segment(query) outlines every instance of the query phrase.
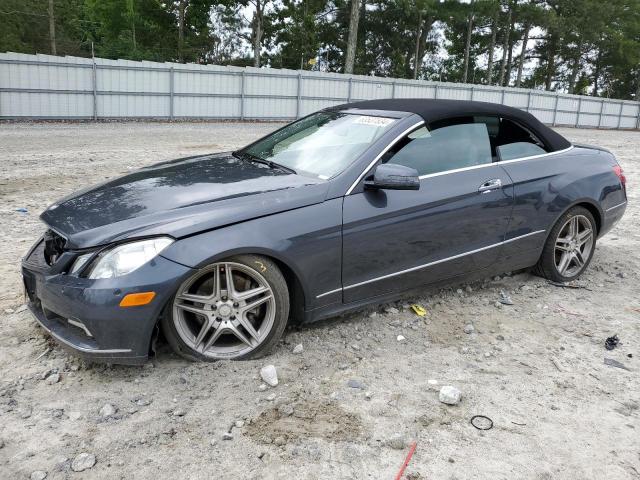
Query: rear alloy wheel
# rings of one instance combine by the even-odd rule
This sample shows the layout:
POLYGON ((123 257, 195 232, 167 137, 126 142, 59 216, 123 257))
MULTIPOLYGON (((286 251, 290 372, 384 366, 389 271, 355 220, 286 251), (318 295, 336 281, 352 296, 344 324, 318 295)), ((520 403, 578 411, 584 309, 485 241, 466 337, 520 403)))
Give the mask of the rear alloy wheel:
POLYGON ((243 255, 212 264, 198 271, 180 285, 173 300, 170 315, 163 316, 163 326, 166 337, 176 352, 191 360, 203 360, 256 358, 266 353, 279 339, 286 325, 289 312, 289 299, 286 281, 277 266, 267 258, 250 255, 243 255))
POLYGON ((536 268, 536 273, 551 280, 559 282, 567 282, 578 278, 588 266, 594 253, 597 233, 595 222, 591 213, 583 207, 574 207, 562 216, 553 228, 545 245, 542 255, 536 268))

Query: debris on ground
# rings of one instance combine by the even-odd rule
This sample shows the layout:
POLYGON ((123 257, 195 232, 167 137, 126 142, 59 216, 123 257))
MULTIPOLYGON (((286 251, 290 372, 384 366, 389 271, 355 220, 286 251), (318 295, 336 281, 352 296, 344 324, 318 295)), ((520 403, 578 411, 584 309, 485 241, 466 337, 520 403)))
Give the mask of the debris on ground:
POLYGON ((100 409, 99 413, 101 417, 109 417, 115 414, 117 411, 116 407, 115 407, 111 404, 107 403, 100 409))
POLYGON ((76 456, 73 461, 71 465, 71 469, 75 472, 81 472, 91 468, 96 464, 96 458, 94 454, 84 452, 76 456))
POLYGON ((453 386, 443 386, 440 390, 439 394, 439 398, 440 402, 450 405, 456 405, 460 402, 462 394, 460 390, 453 386))
POLYGON ((465 334, 470 334, 474 333, 475 329, 473 325, 472 324, 468 324, 464 326, 463 330, 465 334))
POLYGON ((33 471, 30 476, 30 480, 44 480, 47 476, 47 472, 39 470, 35 471, 33 471))
POLYGON ((292 353, 296 354, 300 354, 303 353, 304 349, 303 345, 302 344, 298 344, 293 348, 292 353))
POLYGON ((416 449, 417 444, 414 440, 410 446, 409 451, 402 465, 395 478, 395 480, 401 480, 402 477, 416 449))
POLYGON ((504 292, 501 289, 500 294, 499 302, 504 305, 514 305, 514 303, 509 295, 504 292))
POLYGON ((475 428, 479 430, 489 430, 493 428, 493 423, 492 419, 484 415, 476 415, 471 418, 470 423, 475 428))
POLYGON ((604 364, 614 367, 622 369, 629 371, 630 369, 620 362, 616 360, 608 358, 604 358, 604 364))
POLYGON ((410 308, 412 309, 415 314, 421 317, 422 317, 426 316, 427 312, 425 308, 422 306, 418 304, 412 304, 410 308))
POLYGON ((606 350, 611 350, 615 349, 618 345, 619 343, 619 339, 617 334, 607 338, 605 342, 605 346, 606 350))
POLYGON ((402 342, 403 341, 407 339, 402 335, 398 335, 396 339, 398 342, 402 342))
POLYGON ((276 368, 274 365, 265 365, 260 371, 261 377, 265 383, 272 387, 278 386, 278 378, 276 368))
POLYGON ((356 379, 350 379, 349 381, 348 379, 347 385, 348 387, 356 389, 364 390, 365 388, 364 384, 360 381, 356 379))

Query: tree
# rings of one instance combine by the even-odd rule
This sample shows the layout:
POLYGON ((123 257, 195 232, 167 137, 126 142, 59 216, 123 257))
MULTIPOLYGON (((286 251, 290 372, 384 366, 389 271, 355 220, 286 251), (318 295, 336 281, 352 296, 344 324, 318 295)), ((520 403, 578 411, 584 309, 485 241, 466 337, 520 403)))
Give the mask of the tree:
MULTIPOLYGON (((349 26, 349 30, 345 60, 344 73, 353 74, 356 53, 358 32, 358 26, 360 18, 360 13, 361 7, 360 0, 351 0, 350 5, 351 3, 349 26)), ((363 6, 366 0, 362 0, 362 4, 363 6)))

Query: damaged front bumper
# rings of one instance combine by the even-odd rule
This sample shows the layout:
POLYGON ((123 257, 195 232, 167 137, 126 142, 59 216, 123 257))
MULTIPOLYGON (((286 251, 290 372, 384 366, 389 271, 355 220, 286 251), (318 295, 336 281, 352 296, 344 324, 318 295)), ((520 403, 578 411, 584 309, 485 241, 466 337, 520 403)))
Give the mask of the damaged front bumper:
POLYGON ((141 364, 147 360, 152 334, 163 309, 174 293, 175 289, 192 270, 160 256, 127 275, 110 279, 90 279, 78 277, 49 266, 39 258, 40 251, 36 246, 22 262, 22 274, 28 308, 41 326, 63 347, 91 361, 126 364, 141 364), (146 305, 122 308, 119 303, 126 294, 155 291, 153 301, 146 305))

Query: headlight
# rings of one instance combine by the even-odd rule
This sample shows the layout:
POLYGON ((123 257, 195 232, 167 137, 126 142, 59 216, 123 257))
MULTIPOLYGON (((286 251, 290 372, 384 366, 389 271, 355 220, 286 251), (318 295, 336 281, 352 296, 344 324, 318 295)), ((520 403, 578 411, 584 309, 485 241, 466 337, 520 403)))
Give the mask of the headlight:
POLYGON ((85 254, 78 257, 73 264, 71 269, 69 273, 71 274, 75 274, 81 270, 92 256, 94 252, 86 254, 85 254))
MULTIPOLYGON (((167 237, 159 237, 125 244, 115 247, 100 254, 94 263, 88 275, 89 279, 100 279, 117 277, 130 273, 156 257, 157 255, 175 240, 167 237)), ((80 261, 80 257, 76 262, 80 261)))

